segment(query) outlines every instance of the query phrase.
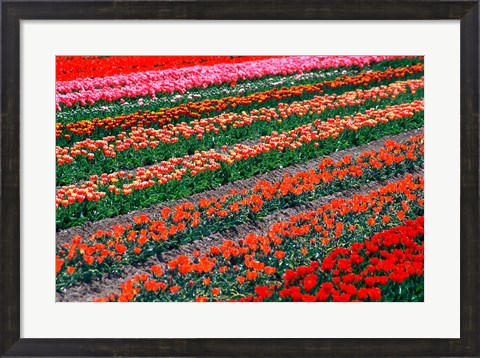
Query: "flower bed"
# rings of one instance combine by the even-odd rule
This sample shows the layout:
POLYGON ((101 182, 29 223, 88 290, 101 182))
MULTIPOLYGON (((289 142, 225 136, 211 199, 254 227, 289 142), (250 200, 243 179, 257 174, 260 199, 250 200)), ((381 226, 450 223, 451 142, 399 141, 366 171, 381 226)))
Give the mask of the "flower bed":
MULTIPOLYGON (((219 247, 211 247, 209 252, 195 252, 193 260, 184 255, 168 262, 166 269, 156 266, 151 267, 152 274, 139 275, 121 285, 121 291, 96 300, 141 301, 195 301, 218 300, 261 301, 265 300, 282 301, 320 301, 381 300, 383 285, 387 293, 394 282, 409 285, 408 277, 423 278, 423 217, 416 217, 423 207, 423 181, 409 178, 390 184, 368 195, 355 197, 350 200, 337 200, 317 209, 276 224, 264 236, 248 235, 237 243, 227 241, 219 247), (416 219, 404 221, 406 216, 404 207, 408 207, 409 216, 416 219), (354 241, 366 237, 372 236, 369 240, 354 241)), ((413 293, 407 288, 406 300, 416 300, 422 297, 415 292, 416 286, 413 293)))
POLYGON ((129 301, 141 302, 160 301, 423 301, 423 224, 424 98, 423 58, 402 56, 305 56, 89 57, 57 56, 56 131, 56 287, 58 300, 129 301))

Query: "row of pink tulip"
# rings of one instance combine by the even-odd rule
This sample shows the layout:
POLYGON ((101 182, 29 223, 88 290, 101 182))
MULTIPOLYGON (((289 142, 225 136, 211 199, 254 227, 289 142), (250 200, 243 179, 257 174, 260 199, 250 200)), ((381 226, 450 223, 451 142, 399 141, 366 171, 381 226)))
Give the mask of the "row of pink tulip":
POLYGON ((211 85, 232 82, 247 79, 258 78, 268 75, 284 75, 324 68, 347 66, 362 66, 385 60, 401 58, 397 56, 293 56, 281 58, 275 58, 259 61, 252 61, 235 64, 218 64, 214 66, 197 66, 159 71, 151 71, 90 79, 90 78, 68 81, 61 81, 56 83, 56 102, 57 110, 61 110, 60 104, 71 106, 80 103, 81 105, 92 104, 100 100, 112 101, 126 97, 150 96, 155 97, 156 93, 177 91, 183 93, 190 88, 197 87, 207 87, 211 85))

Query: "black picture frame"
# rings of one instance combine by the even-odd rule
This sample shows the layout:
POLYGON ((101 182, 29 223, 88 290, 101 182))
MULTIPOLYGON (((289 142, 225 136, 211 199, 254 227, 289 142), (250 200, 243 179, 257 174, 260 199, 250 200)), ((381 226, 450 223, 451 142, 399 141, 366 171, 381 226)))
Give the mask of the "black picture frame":
POLYGON ((287 357, 308 356, 348 357, 359 356, 427 356, 480 357, 479 340, 480 335, 479 290, 479 84, 479 1, 449 0, 419 0, 415 1, 393 0, 361 0, 357 1, 341 0, 316 1, 312 0, 248 0, 226 1, 214 0, 118 1, 75 1, 33 0, 17 1, 1 0, 1 118, 0 145, 1 151, 0 232, 0 353, 4 356, 249 356, 283 356, 287 357), (20 330, 20 104, 20 21, 27 19, 49 20, 100 19, 142 19, 277 20, 425 20, 456 19, 461 21, 461 259, 461 339, 20 339, 20 330))

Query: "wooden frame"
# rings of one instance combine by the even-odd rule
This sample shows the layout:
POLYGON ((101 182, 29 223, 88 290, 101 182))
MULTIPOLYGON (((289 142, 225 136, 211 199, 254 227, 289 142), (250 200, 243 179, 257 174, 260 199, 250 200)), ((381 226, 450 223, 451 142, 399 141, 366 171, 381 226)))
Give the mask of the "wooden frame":
POLYGON ((1 115, 0 146, 1 150, 0 231, 0 354, 9 356, 301 356, 480 356, 479 341, 479 238, 479 2, 459 0, 434 1, 430 0, 405 1, 401 0, 361 0, 357 1, 341 0, 316 1, 312 0, 241 0, 233 2, 216 0, 116 1, 33 1, 7 1, 1 0, 2 31, 1 38, 1 115), (217 339, 20 339, 20 182, 19 178, 20 158, 19 147, 20 123, 19 119, 20 103, 19 59, 20 55, 20 21, 26 19, 208 19, 237 20, 241 19, 352 20, 404 20, 461 19, 461 298, 461 339, 217 339))

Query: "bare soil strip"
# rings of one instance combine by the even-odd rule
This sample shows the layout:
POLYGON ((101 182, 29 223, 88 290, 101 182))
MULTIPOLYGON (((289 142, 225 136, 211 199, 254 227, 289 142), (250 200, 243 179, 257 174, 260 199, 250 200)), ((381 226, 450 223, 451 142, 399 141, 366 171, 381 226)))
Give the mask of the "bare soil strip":
MULTIPOLYGON (((164 267, 168 261, 180 255, 192 256, 193 251, 198 250, 207 250, 211 246, 218 245, 227 240, 237 241, 249 233, 263 234, 275 223, 281 221, 286 221, 292 216, 315 209, 327 203, 334 198, 348 198, 354 195, 370 193, 368 192, 375 190, 389 182, 404 178, 408 174, 403 174, 385 181, 376 181, 368 183, 361 188, 328 195, 303 205, 278 211, 271 214, 266 217, 261 221, 245 223, 234 228, 221 231, 210 236, 179 247, 168 252, 152 257, 146 262, 126 267, 121 277, 109 277, 105 276, 101 281, 99 280, 69 288, 65 293, 56 293, 56 302, 90 301, 92 298, 104 296, 112 292, 119 290, 118 286, 126 280, 132 278, 136 275, 143 273, 150 273, 149 269, 151 265, 159 265, 164 267)), ((419 167, 412 173, 416 176, 424 176, 423 168, 419 167)), ((420 133, 422 130, 418 130, 405 137, 420 133)), ((361 151, 367 149, 358 147, 354 149, 361 151)), ((397 138, 391 137, 393 139, 402 140, 397 138)), ((368 149, 374 149, 369 146, 368 149)), ((307 165, 307 163, 301 165, 307 165)))
POLYGON ((56 244, 60 245, 66 242, 70 242, 72 237, 76 235, 87 237, 99 230, 109 230, 115 224, 124 224, 133 222, 133 217, 142 214, 148 214, 152 220, 161 220, 160 210, 166 207, 172 207, 185 202, 196 202, 202 198, 208 198, 212 196, 219 197, 228 193, 232 189, 242 190, 251 188, 260 180, 276 181, 281 180, 286 173, 295 174, 296 172, 309 170, 317 167, 324 158, 331 158, 335 160, 341 159, 346 155, 350 154, 354 156, 363 152, 377 149, 383 146, 385 142, 390 139, 400 142, 423 132, 423 128, 405 132, 397 135, 385 137, 367 144, 336 152, 329 155, 310 160, 304 163, 295 164, 284 168, 274 170, 245 179, 238 180, 234 182, 228 183, 216 189, 199 193, 184 198, 169 202, 163 203, 146 208, 139 209, 113 218, 109 218, 94 222, 88 222, 83 225, 69 228, 58 232, 56 235, 56 244))

